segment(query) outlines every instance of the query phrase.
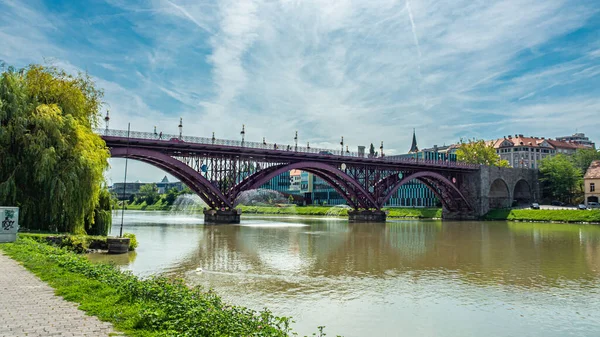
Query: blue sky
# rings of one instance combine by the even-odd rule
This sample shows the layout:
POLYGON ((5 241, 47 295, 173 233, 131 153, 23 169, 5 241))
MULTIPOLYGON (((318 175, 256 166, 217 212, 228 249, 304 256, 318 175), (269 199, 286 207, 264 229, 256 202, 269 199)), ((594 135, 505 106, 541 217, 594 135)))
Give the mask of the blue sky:
MULTIPOLYGON (((571 134, 578 130, 600 142, 600 7, 597 0, 486 0, 420 1, 364 0, 358 1, 318 0, 166 0, 22 1, 0 0, 0 60, 19 67, 32 63, 51 63, 73 72, 86 70, 105 91, 105 100, 111 113, 111 128, 125 129, 130 121, 134 130, 152 131, 153 126, 166 133, 177 133, 178 117, 183 117, 185 134, 237 139, 244 123, 248 140, 291 143, 297 129, 301 143, 336 148, 341 135, 351 147, 384 141, 387 154, 404 153, 410 148, 411 130, 415 127, 420 147, 452 143, 462 138, 495 138, 515 133, 549 137, 571 134)), ((131 178, 154 182, 164 174, 141 163, 132 163, 131 178)), ((121 181, 123 161, 114 159, 107 177, 109 181, 121 181)))

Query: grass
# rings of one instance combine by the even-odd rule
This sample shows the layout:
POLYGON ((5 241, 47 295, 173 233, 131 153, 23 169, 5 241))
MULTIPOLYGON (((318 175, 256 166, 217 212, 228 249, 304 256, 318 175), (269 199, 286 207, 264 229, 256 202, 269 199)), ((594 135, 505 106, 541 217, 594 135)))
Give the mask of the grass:
POLYGON ((189 288, 180 280, 170 280, 160 277, 140 279, 111 265, 91 263, 83 256, 27 238, 20 238, 14 243, 0 245, 0 249, 12 258, 20 262, 27 268, 55 289, 57 294, 69 301, 79 303, 82 310, 103 320, 110 322, 118 329, 133 337, 176 336, 287 336, 294 333, 289 329, 290 319, 277 317, 267 310, 258 312, 242 307, 225 304, 218 295, 211 291, 203 291, 200 287, 189 288))
POLYGON ((508 209, 501 209, 499 210, 493 210, 485 215, 485 220, 498 220, 521 221, 533 221, 554 222, 577 223, 583 222, 590 223, 600 223, 600 210, 548 210, 516 209, 512 210, 508 209))
MULTIPOLYGON (((19 238, 28 238, 40 243, 51 244, 59 247, 64 248, 76 253, 84 253, 89 249, 101 249, 105 250, 108 249, 107 236, 78 235, 70 234, 57 234, 35 233, 19 233, 19 238)), ((130 243, 129 250, 132 251, 139 245, 135 235, 131 233, 124 233, 124 237, 130 238, 130 243)))
MULTIPOLYGON (((312 215, 325 216, 330 211, 332 207, 326 206, 294 206, 286 207, 264 206, 237 206, 242 210, 242 214, 275 214, 298 215, 312 215)), ((388 211, 388 218, 441 218, 442 214, 441 208, 390 208, 384 210, 388 211)), ((339 216, 347 216, 347 210, 343 209, 339 211, 339 216)))

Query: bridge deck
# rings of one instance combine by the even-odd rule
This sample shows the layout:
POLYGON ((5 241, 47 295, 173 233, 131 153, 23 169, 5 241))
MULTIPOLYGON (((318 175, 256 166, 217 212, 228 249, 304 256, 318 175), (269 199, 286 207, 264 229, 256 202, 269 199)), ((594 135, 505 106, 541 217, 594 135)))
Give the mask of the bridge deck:
POLYGON ((127 145, 138 148, 146 148, 161 152, 172 156, 217 155, 237 156, 256 160, 288 162, 307 161, 323 162, 336 165, 343 163, 350 164, 372 165, 384 168, 397 169, 402 168, 421 169, 439 169, 447 171, 477 171, 481 166, 476 165, 445 161, 422 160, 411 158, 367 157, 362 156, 355 152, 349 152, 337 150, 312 148, 288 145, 275 146, 274 144, 215 139, 209 138, 185 136, 179 138, 179 136, 163 134, 160 140, 158 134, 132 131, 127 137, 127 131, 119 130, 104 130, 95 130, 105 141, 108 147, 126 147, 127 145))

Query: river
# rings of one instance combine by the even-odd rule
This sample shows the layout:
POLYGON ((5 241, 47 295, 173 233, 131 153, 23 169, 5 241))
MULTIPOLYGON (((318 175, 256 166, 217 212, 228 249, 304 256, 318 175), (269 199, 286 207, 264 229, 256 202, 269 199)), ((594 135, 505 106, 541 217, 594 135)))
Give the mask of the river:
MULTIPOLYGON (((212 288, 229 302, 259 310, 266 307, 279 316, 293 316, 293 328, 301 335, 311 335, 322 324, 328 336, 508 336, 600 336, 600 225, 488 222, 390 221, 384 224, 349 223, 345 220, 303 217, 243 216, 241 225, 204 226, 201 215, 180 215, 164 212, 126 211, 124 217, 124 231, 136 234, 140 245, 136 252, 123 256, 89 255, 92 260, 112 260, 123 268, 143 277, 157 274, 183 278, 189 284, 212 288)), ((114 219, 112 234, 119 234, 120 212, 114 219)))

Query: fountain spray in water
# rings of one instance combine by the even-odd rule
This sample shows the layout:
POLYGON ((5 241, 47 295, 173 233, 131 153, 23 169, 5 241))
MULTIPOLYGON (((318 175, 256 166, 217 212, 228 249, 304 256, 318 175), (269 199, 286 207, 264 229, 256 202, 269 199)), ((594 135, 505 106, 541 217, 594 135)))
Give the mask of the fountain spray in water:
POLYGON ((171 212, 181 214, 191 214, 200 211, 205 207, 207 207, 206 203, 196 194, 182 194, 177 197, 171 208, 171 212))
POLYGON ((256 189, 254 190, 244 191, 236 198, 235 203, 237 205, 260 206, 269 206, 277 204, 284 204, 288 202, 288 199, 280 192, 268 189, 256 189))

